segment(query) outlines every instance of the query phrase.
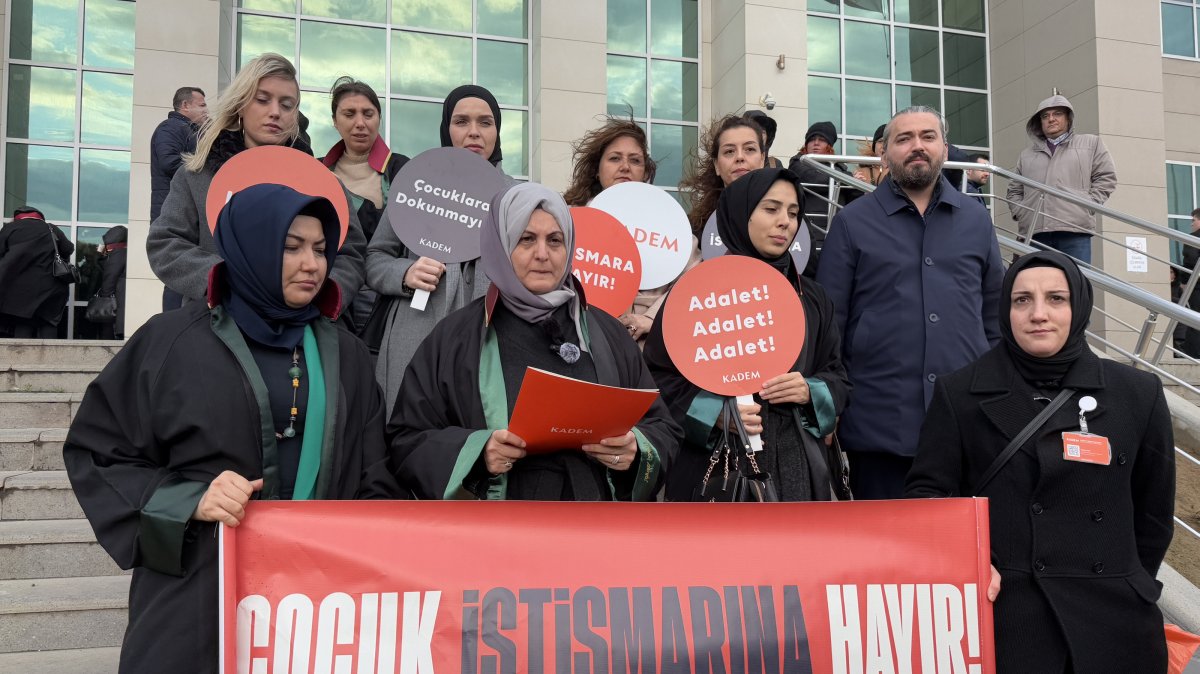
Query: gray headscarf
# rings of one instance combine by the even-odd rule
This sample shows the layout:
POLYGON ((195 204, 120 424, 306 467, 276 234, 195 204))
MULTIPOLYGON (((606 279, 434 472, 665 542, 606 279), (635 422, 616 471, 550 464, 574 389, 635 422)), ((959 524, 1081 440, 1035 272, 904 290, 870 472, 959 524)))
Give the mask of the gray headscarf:
POLYGON ((526 322, 539 323, 564 304, 572 302, 572 318, 578 323, 578 300, 571 283, 573 253, 575 248, 574 226, 568 206, 559 194, 540 184, 534 183, 520 183, 512 186, 494 196, 481 231, 481 265, 488 278, 499 290, 505 306, 526 322), (538 295, 528 290, 517 276, 512 265, 511 256, 528 225, 531 215, 539 208, 551 214, 563 232, 567 254, 564 272, 557 289, 538 295))

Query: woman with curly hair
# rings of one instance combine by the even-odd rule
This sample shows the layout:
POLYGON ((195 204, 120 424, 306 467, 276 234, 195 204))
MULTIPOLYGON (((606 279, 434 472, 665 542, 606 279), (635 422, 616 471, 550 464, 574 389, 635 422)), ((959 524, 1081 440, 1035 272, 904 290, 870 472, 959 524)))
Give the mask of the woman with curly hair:
MULTIPOLYGON (((602 191, 622 182, 653 182, 657 166, 649 154, 646 132, 632 120, 608 117, 604 125, 589 132, 573 146, 574 167, 571 184, 563 196, 569 206, 585 206, 602 191)), ((639 291, 631 308, 618 318, 638 344, 642 346, 671 284, 658 288, 639 291)), ((686 270, 699 263, 700 258, 697 239, 693 236, 693 251, 686 270)))
POLYGON ((693 172, 682 181, 679 188, 691 191, 693 206, 688 218, 697 237, 703 230, 708 219, 715 211, 720 196, 725 187, 744 174, 750 171, 764 167, 765 155, 763 149, 766 145, 766 132, 759 124, 751 119, 731 114, 714 121, 701 138, 700 147, 704 149, 704 155, 699 157, 693 172))
POLYGON ((632 120, 608 117, 603 126, 589 132, 573 146, 573 156, 574 166, 571 183, 563 196, 569 206, 585 206, 602 191, 615 184, 626 182, 652 182, 656 172, 656 164, 649 154, 646 132, 632 120))

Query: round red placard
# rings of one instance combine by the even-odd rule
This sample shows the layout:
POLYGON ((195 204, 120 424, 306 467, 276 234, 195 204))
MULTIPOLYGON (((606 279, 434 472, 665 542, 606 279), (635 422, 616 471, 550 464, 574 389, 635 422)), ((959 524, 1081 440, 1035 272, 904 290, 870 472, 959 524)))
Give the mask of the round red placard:
POLYGON ((621 222, 604 211, 588 207, 575 207, 570 210, 575 227, 575 247, 572 271, 584 287, 588 303, 617 318, 629 310, 637 294, 642 274, 641 257, 633 237, 621 222))
POLYGON ((665 343, 673 362, 688 380, 705 390, 725 396, 747 395, 760 391, 764 382, 790 370, 797 360, 804 342, 805 321, 802 303, 787 279, 770 265, 749 257, 726 255, 702 263, 685 274, 676 282, 664 306, 663 325, 665 343))
POLYGON ((339 247, 345 241, 349 225, 349 210, 344 190, 335 175, 319 161, 304 152, 283 146, 259 146, 238 153, 228 160, 214 176, 206 196, 206 212, 210 233, 214 232, 221 209, 234 193, 256 184, 278 184, 287 186, 303 194, 324 197, 332 203, 338 215, 341 228, 339 247))

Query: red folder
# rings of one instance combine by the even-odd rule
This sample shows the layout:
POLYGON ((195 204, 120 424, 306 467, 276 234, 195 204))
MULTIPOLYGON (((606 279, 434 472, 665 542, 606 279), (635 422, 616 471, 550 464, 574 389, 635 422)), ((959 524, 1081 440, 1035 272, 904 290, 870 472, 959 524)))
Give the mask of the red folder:
POLYGON ((526 450, 532 453, 579 448, 582 444, 597 443, 602 439, 623 436, 640 420, 658 396, 658 389, 629 389, 602 385, 578 380, 531 367, 527 368, 508 428, 527 443, 526 450))

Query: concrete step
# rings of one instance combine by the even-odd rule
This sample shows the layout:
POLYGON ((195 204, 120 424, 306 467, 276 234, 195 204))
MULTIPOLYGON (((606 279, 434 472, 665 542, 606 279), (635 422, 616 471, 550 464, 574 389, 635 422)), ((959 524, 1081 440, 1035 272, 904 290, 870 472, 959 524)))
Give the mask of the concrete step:
POLYGON ((0 392, 0 428, 68 428, 82 398, 81 392, 60 393, 33 392, 0 392))
POLYGON ((83 513, 74 494, 65 471, 0 472, 0 520, 47 520, 84 518, 83 513))
POLYGON ((0 364, 0 391, 17 392, 43 392, 60 393, 83 392, 103 368, 107 361, 100 363, 76 363, 66 362, 54 364, 29 364, 11 363, 6 366, 0 364))
POLYGON ((0 654, 0 672, 10 672, 16 674, 114 674, 118 671, 120 647, 106 647, 104 648, 93 648, 0 654))
POLYGON ((64 466, 62 451, 65 438, 67 433, 66 429, 28 428, 0 428, 0 471, 23 471, 62 470, 64 466))
POLYGON ((99 544, 88 521, 83 519, 0 521, 0 580, 76 577, 115 575, 124 573, 99 544))
POLYGON ((103 367, 124 345, 124 341, 90 340, 28 340, 0 339, 0 363, 45 364, 91 364, 98 363, 103 367))
POLYGON ((29 580, 0 580, 0 653, 11 653, 46 650, 85 649, 120 646, 127 621, 127 606, 130 575, 96 577, 29 580))

